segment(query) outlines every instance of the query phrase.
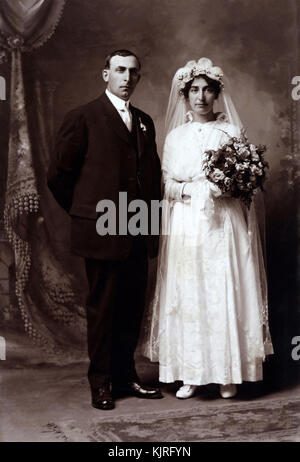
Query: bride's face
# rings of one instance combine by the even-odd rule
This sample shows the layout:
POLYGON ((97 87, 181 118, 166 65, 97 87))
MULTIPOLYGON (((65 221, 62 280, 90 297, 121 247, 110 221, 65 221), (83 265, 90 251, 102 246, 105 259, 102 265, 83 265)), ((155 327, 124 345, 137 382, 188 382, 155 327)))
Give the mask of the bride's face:
POLYGON ((199 77, 194 79, 190 88, 188 95, 188 99, 191 109, 196 113, 200 115, 204 115, 208 114, 213 111, 213 106, 216 96, 214 89, 208 84, 204 78, 199 77))

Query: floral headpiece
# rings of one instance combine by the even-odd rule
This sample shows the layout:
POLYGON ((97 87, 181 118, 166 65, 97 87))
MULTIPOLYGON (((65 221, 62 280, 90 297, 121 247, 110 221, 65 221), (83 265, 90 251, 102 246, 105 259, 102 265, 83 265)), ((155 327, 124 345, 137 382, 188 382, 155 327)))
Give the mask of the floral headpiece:
POLYGON ((212 62, 209 58, 202 57, 197 62, 193 60, 188 62, 185 66, 177 70, 175 77, 177 84, 179 88, 179 93, 183 96, 183 91, 187 83, 195 78, 200 75, 203 74, 210 78, 219 82, 222 90, 224 88, 224 84, 222 80, 223 72, 221 68, 217 66, 213 66, 212 62))

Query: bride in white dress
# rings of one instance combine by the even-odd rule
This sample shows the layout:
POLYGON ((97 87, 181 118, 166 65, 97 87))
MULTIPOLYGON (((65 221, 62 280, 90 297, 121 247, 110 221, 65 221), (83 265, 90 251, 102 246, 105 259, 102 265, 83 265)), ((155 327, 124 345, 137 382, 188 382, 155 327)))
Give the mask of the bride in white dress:
POLYGON ((163 233, 161 241, 155 296, 151 306, 145 353, 152 361, 159 361, 159 378, 161 382, 183 381, 183 385, 176 393, 177 398, 189 398, 195 393, 197 386, 212 383, 220 384, 221 397, 233 397, 236 393, 236 385, 246 381, 262 381, 262 363, 266 355, 273 352, 268 326, 267 287, 261 243, 253 203, 249 211, 238 199, 221 194, 220 189, 207 180, 202 167, 204 152, 209 149, 217 149, 232 136, 240 136, 241 124, 224 84, 222 70, 205 57, 190 63, 176 72, 173 81, 167 116, 167 132, 162 161, 164 184, 163 233), (214 107, 222 99, 224 112, 216 113, 214 107))

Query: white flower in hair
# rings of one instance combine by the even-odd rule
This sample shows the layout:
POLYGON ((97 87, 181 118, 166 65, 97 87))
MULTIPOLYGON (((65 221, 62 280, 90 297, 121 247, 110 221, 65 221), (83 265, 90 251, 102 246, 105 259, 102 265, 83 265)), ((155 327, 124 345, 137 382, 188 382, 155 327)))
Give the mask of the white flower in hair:
POLYGON ((195 60, 190 60, 192 61, 187 62, 185 66, 185 67, 192 68, 196 66, 197 64, 195 60))
POLYGON ((198 66, 204 68, 202 69, 207 69, 213 66, 213 64, 211 60, 207 58, 203 57, 199 59, 197 64, 198 66))
POLYGON ((224 75, 222 70, 221 68, 217 66, 214 66, 209 69, 208 70, 209 74, 215 77, 216 80, 220 80, 223 76, 224 75))
POLYGON ((177 80, 177 84, 179 88, 179 92, 182 94, 185 87, 188 82, 192 80, 196 77, 202 74, 206 75, 210 78, 219 82, 223 89, 224 85, 222 81, 223 73, 221 68, 217 66, 213 66, 212 62, 209 58, 203 57, 196 62, 195 60, 188 61, 185 66, 179 69, 178 70, 175 75, 175 79, 177 80))

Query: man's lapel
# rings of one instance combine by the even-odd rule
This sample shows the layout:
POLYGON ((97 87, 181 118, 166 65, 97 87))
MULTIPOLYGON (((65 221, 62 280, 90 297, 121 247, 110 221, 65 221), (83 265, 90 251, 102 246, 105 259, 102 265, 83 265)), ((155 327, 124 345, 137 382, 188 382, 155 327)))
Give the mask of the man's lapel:
POLYGON ((117 110, 113 105, 105 93, 100 96, 100 100, 105 110, 105 116, 107 120, 108 126, 114 130, 118 136, 128 143, 132 145, 132 138, 130 133, 117 110))
POLYGON ((142 126, 144 126, 141 119, 138 115, 138 113, 136 109, 131 105, 130 104, 130 108, 132 115, 132 121, 135 126, 136 126, 137 140, 138 156, 141 157, 143 153, 145 140, 144 135, 145 137, 143 130, 142 131, 142 126))

